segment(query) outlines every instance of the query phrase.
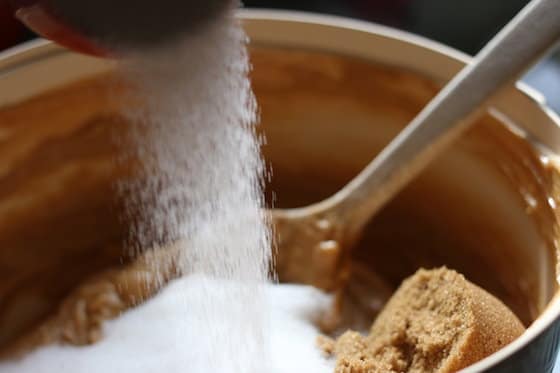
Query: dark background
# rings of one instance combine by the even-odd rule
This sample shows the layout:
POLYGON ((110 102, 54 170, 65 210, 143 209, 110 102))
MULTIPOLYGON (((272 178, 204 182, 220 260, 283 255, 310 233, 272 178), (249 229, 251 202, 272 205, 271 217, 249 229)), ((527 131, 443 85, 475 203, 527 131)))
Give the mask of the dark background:
POLYGON ((529 1, 525 0, 352 0, 314 0, 308 1, 286 0, 247 0, 243 3, 248 7, 255 7, 293 9, 347 16, 384 24, 419 34, 452 46, 470 54, 474 54, 529 1))
MULTIPOLYGON (((317 12, 351 17, 384 24, 428 37, 473 55, 529 1, 525 0, 311 0, 307 1, 289 0, 247 0, 243 2, 246 7, 289 9, 317 12)), ((526 81, 544 94, 553 108, 560 113, 560 50, 542 62, 525 77, 526 81)), ((7 6, 6 0, 0 0, 0 50, 35 37, 32 33, 26 30, 12 18, 7 6)), ((94 0, 75 0, 79 1, 96 1, 94 0)))

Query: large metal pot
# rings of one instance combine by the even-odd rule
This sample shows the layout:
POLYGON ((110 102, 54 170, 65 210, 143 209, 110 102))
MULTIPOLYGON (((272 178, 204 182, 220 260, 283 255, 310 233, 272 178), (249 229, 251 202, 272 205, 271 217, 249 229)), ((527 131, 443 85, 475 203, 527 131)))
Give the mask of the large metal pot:
MULTIPOLYGON (((375 218, 352 256, 393 286, 420 267, 444 265, 456 269, 503 300, 529 328, 519 340, 464 371, 551 371, 559 345, 560 307, 557 278, 559 229, 556 204, 560 191, 560 176, 555 166, 560 152, 560 122, 527 87, 517 86, 500 96, 486 116, 375 218)), ((32 328, 79 282, 102 269, 120 265, 123 254, 118 247, 127 234, 127 222, 120 219, 119 197, 112 185, 133 170, 114 160, 120 148, 112 139, 127 126, 107 124, 117 108, 115 97, 119 89, 111 77, 112 62, 74 54, 41 40, 1 53, 0 57, 0 347, 32 328)), ((364 166, 470 58, 438 43, 384 27, 345 19, 287 12, 245 11, 240 14, 252 41, 253 84, 261 110, 262 128, 268 140, 263 152, 275 172, 268 192, 275 191, 277 207, 293 207, 320 200, 337 190, 364 166)))

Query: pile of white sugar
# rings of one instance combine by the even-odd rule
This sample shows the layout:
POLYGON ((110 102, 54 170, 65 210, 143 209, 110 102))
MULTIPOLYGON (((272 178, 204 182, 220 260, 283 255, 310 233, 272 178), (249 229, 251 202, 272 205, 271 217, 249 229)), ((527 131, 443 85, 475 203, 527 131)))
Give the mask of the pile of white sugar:
MULTIPOLYGON (((198 322, 205 309, 197 301, 209 289, 214 292, 229 292, 234 285, 223 280, 217 280, 201 276, 187 276, 168 285, 164 291, 141 306, 127 312, 117 319, 108 323, 105 328, 105 338, 97 344, 85 347, 51 346, 37 350, 20 362, 0 364, 0 372, 5 373, 20 373, 24 372, 43 373, 185 373, 231 372, 231 366, 218 366, 218 370, 209 370, 207 359, 212 358, 217 349, 233 348, 243 357, 244 344, 231 346, 229 332, 233 331, 228 312, 241 306, 234 303, 212 320, 221 336, 217 344, 198 322)), ((332 302, 329 296, 312 287, 293 285, 269 285, 265 286, 263 293, 271 310, 267 336, 271 348, 267 363, 262 373, 288 373, 301 372, 312 373, 333 372, 334 362, 325 359, 315 344, 318 331, 312 323, 332 302)))

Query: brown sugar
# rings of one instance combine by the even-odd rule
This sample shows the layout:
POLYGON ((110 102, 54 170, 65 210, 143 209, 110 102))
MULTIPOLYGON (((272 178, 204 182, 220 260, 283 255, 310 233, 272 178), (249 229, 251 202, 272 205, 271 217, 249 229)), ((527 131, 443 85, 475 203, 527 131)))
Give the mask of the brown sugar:
POLYGON ((516 316, 500 301, 484 290, 466 280, 464 276, 446 268, 430 270, 421 269, 404 281, 375 321, 367 337, 353 331, 348 331, 338 338, 332 346, 323 338, 321 344, 327 354, 330 350, 337 358, 335 373, 388 373, 397 372, 422 373, 435 372, 439 373, 454 372, 468 366, 505 346, 522 334, 525 328, 516 316))

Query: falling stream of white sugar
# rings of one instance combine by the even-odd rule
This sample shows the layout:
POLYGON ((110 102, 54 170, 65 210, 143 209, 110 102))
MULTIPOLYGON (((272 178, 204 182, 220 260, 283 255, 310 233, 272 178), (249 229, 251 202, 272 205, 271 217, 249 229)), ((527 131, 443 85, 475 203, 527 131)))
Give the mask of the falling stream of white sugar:
POLYGON ((136 87, 143 109, 131 110, 126 115, 145 123, 133 139, 143 163, 146 179, 129 191, 132 204, 141 207, 139 223, 134 233, 136 245, 143 247, 158 242, 184 240, 179 265, 184 274, 199 273, 232 281, 232 285, 222 291, 211 285, 195 299, 183 299, 188 304, 196 303, 199 317, 189 328, 207 336, 199 342, 211 345, 200 346, 200 358, 184 368, 191 372, 220 372, 259 373, 267 371, 267 311, 262 287, 268 277, 270 254, 270 232, 261 208, 263 204, 262 179, 264 168, 254 127, 257 110, 248 77, 249 65, 246 48, 247 38, 237 21, 231 14, 224 14, 220 19, 198 31, 166 46, 134 53, 123 67, 123 72, 136 87))

